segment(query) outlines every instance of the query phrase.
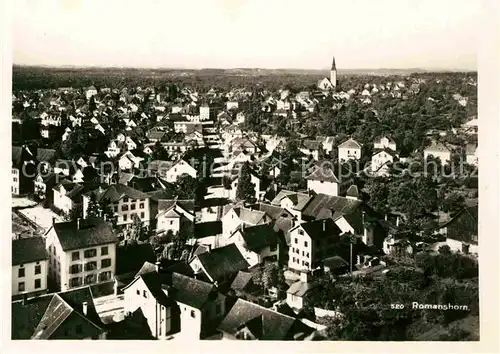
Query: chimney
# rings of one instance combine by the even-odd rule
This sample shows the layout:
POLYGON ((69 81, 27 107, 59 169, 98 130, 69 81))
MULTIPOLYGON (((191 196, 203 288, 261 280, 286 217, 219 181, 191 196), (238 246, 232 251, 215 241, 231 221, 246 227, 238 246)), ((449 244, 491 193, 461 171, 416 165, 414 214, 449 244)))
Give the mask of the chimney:
POLYGON ((160 272, 161 266, 161 262, 157 261, 155 264, 155 270, 158 274, 160 272))
POLYGON ((76 225, 78 231, 80 228, 80 218, 77 218, 76 221, 76 225))
POLYGON ((56 217, 52 217, 52 223, 54 226, 56 219, 56 217))
POLYGON ((322 224, 323 228, 323 232, 326 232, 326 220, 323 220, 322 224))
POLYGON ((82 305, 82 312, 84 316, 87 316, 88 304, 87 302, 83 302, 82 305))
POLYGON ((24 307, 27 303, 27 294, 25 293, 23 294, 22 295, 22 304, 24 307))
POLYGON ((208 251, 206 252, 211 252, 212 246, 213 245, 207 245, 207 246, 208 251))

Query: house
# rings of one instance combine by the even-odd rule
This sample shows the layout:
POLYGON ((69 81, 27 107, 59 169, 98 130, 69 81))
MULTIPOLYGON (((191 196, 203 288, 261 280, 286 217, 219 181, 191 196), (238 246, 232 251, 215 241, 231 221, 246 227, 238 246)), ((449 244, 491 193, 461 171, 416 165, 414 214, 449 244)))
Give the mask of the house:
POLYGON ((92 97, 98 94, 96 87, 93 85, 87 88, 85 93, 86 95, 86 99, 88 100, 92 97))
POLYGON ((247 137, 237 137, 232 140, 231 141, 229 145, 229 152, 238 151, 243 151, 251 154, 255 154, 260 150, 257 145, 253 142, 247 137))
POLYGON ((473 254, 478 255, 479 248, 478 239, 478 205, 476 204, 465 208, 449 221, 449 222, 441 227, 445 229, 446 239, 446 243, 452 251, 461 252, 467 254, 473 254))
POLYGON ((401 237, 401 235, 388 235, 384 240, 383 245, 383 249, 382 247, 384 253, 390 255, 394 255, 413 254, 413 248, 407 237, 401 237))
POLYGON ((397 150, 396 146, 396 142, 391 138, 386 136, 384 136, 374 143, 374 150, 379 149, 383 149, 387 148, 392 150, 395 151, 397 150))
POLYGON ((300 279, 292 284, 287 291, 286 302, 293 310, 299 311, 303 308, 308 305, 307 300, 307 294, 314 290, 318 285, 318 284, 311 279, 311 273, 307 271, 300 273, 300 279))
POLYGON ((240 104, 236 101, 229 101, 227 102, 226 103, 226 110, 228 111, 232 109, 238 109, 239 105, 240 104))
POLYGON ((385 236, 385 232, 379 227, 377 214, 360 200, 352 196, 357 194, 354 188, 350 187, 346 197, 326 195, 327 194, 317 194, 311 199, 303 210, 302 215, 302 219, 306 221, 326 219, 332 219, 340 229, 342 233, 350 233, 360 237, 363 243, 368 246, 376 245, 381 247, 381 242, 385 236))
POLYGON ((267 223, 271 222, 271 218, 264 212, 254 210, 241 206, 231 207, 224 215, 221 220, 222 222, 222 238, 226 240, 243 224, 250 226, 258 225, 267 223))
POLYGON ((312 173, 306 177, 307 183, 307 189, 315 192, 320 193, 336 196, 339 194, 339 181, 332 170, 328 167, 324 166, 319 166, 321 167, 316 167, 312 173))
POLYGON ((199 117, 200 121, 205 121, 210 119, 210 107, 206 104, 204 104, 200 106, 199 111, 199 117))
POLYGON ((312 270, 320 266, 322 259, 332 255, 332 250, 339 241, 342 231, 332 219, 323 219, 300 224, 290 230, 290 235, 291 243, 289 251, 289 257, 288 268, 298 271, 305 271, 312 270))
POLYGON ((319 160, 319 150, 321 146, 321 142, 314 140, 304 140, 299 148, 300 152, 301 152, 307 156, 312 156, 312 157, 315 161, 319 160))
POLYGON ((302 212, 308 203, 313 197, 308 194, 285 190, 281 190, 271 202, 272 205, 278 205, 291 213, 299 223, 302 219, 302 212))
POLYGON ((30 238, 13 239, 12 244, 12 296, 20 294, 40 294, 47 291, 48 262, 49 256, 45 247, 45 243, 43 237, 28 237, 30 238))
POLYGON ((90 285, 109 281, 113 279, 115 273, 116 259, 116 246, 118 240, 112 229, 111 225, 102 219, 94 218, 78 219, 59 223, 54 223, 45 235, 46 245, 49 255, 49 281, 57 288, 63 291, 84 285, 90 285))
POLYGON ((135 168, 139 168, 140 167, 140 163, 144 160, 142 157, 136 157, 132 152, 128 151, 127 151, 119 158, 118 163, 120 170, 129 171, 135 168))
POLYGON ((277 341, 290 340, 301 340, 314 331, 314 330, 298 319, 272 310, 242 299, 238 299, 219 326, 218 329, 223 335, 222 339, 229 340, 273 340, 277 341))
POLYGON ((146 136, 149 141, 154 142, 161 141, 162 139, 166 134, 166 132, 165 131, 157 130, 151 130, 147 132, 146 136))
POLYGON ((24 298, 21 300, 13 301, 11 306, 12 312, 12 316, 11 339, 16 340, 43 339, 106 339, 106 330, 95 308, 92 294, 89 286, 68 291, 43 295, 31 298, 24 298))
POLYGON ((21 195, 30 192, 33 187, 33 179, 27 176, 31 175, 36 176, 35 167, 35 157, 26 146, 12 146, 12 163, 11 172, 12 176, 11 185, 11 191, 12 195, 21 195))
POLYGON ((149 226, 150 218, 150 196, 147 194, 126 185, 120 184, 114 184, 104 189, 101 188, 84 194, 82 198, 83 202, 82 210, 84 219, 88 217, 88 209, 89 205, 92 200, 101 205, 109 207, 113 210, 117 225, 128 225, 134 223, 134 215, 138 217, 144 226, 149 226))
POLYGON ((394 163, 398 156, 397 152, 387 147, 382 149, 375 149, 372 156, 371 163, 371 169, 373 173, 381 176, 387 174, 387 165, 394 163))
POLYGON ((157 222, 157 227, 156 229, 157 233, 169 232, 170 231, 174 234, 178 233, 182 224, 186 222, 192 225, 195 221, 194 200, 158 200, 158 212, 156 216, 157 222))
POLYGON ((431 156, 435 158, 439 158, 442 163, 445 164, 449 163, 451 160, 451 150, 442 143, 435 141, 433 141, 429 147, 425 148, 424 153, 424 160, 427 161, 428 157, 431 156))
POLYGON ((196 178, 197 174, 197 170, 193 167, 187 162, 183 159, 181 159, 178 161, 167 171, 166 176, 166 180, 167 182, 172 183, 176 182, 180 175, 186 174, 194 178, 196 178))
POLYGON ((53 189, 55 185, 59 183, 60 179, 61 181, 64 176, 56 174, 53 172, 46 173, 40 173, 35 177, 34 182, 34 194, 41 200, 46 200, 53 201, 53 189))
POLYGON ((239 250, 251 267, 255 265, 260 264, 267 260, 274 261, 278 261, 278 236, 272 224, 269 223, 252 226, 245 226, 243 223, 228 239, 228 244, 233 243, 237 246, 239 250))
POLYGON ((477 143, 475 144, 467 144, 466 149, 466 160, 467 164, 473 165, 476 166, 478 165, 478 145, 477 143))
POLYGON ((171 334, 178 333, 179 338, 194 340, 204 339, 205 335, 213 331, 212 325, 220 320, 225 314, 225 296, 219 293, 214 285, 175 272, 171 273, 158 269, 140 274, 124 289, 125 305, 126 312, 135 312, 139 310, 146 319, 151 332, 154 337, 160 339, 167 339, 171 334))
POLYGON ((225 246, 213 249, 210 249, 203 253, 195 255, 190 261, 189 264, 198 278, 200 277, 219 286, 223 284, 230 284, 238 272, 246 269, 250 266, 235 244, 230 244, 225 246))
POLYGON ((67 215, 73 210, 77 208, 81 203, 81 198, 84 186, 65 179, 63 180, 52 189, 53 197, 53 206, 58 210, 67 215))
POLYGON ((351 138, 346 141, 338 146, 338 157, 340 161, 347 161, 351 159, 358 160, 361 158, 361 152, 362 146, 354 140, 351 138))

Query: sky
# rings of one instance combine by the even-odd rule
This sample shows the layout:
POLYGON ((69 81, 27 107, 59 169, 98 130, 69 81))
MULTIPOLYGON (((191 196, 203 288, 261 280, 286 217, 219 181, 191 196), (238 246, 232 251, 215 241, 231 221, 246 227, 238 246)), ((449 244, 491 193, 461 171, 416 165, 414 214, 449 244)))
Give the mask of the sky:
POLYGON ((25 65, 150 67, 181 68, 289 68, 322 69, 330 67, 333 55, 339 69, 393 68, 476 69, 477 42, 481 26, 482 2, 477 0, 224 0, 16 0, 12 2, 13 24, 13 63, 25 65))

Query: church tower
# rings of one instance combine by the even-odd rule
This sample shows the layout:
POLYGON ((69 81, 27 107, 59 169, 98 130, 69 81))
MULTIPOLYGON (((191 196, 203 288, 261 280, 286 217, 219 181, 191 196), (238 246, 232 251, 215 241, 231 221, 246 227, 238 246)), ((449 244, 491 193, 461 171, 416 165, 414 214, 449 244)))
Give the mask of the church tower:
POLYGON ((330 73, 330 79, 331 83, 335 88, 337 85, 337 72, 336 68, 335 57, 333 57, 332 65, 330 73))

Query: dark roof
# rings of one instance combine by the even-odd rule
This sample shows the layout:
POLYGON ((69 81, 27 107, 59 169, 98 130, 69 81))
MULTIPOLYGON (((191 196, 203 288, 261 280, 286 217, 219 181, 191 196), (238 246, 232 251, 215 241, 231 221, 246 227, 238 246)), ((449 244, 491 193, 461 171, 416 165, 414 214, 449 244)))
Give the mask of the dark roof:
POLYGON ((197 239, 206 237, 210 236, 214 236, 222 233, 222 222, 220 221, 213 221, 209 222, 195 223, 194 228, 194 235, 197 239))
POLYGON ((344 148, 357 149, 361 149, 361 145, 359 143, 352 139, 348 139, 348 140, 339 145, 338 148, 344 148))
POLYGON ((32 160, 33 158, 32 154, 23 146, 24 147, 18 146, 12 146, 12 164, 15 166, 20 166, 21 162, 32 160))
POLYGON ((160 274, 155 271, 139 275, 138 277, 142 279, 150 292, 157 301, 159 303, 165 306, 169 306, 173 304, 173 299, 169 298, 169 296, 163 291, 162 286, 164 281, 163 277, 164 278, 163 274, 160 274))
MULTIPOLYGON (((49 305, 55 295, 53 294, 47 294, 41 296, 26 300, 24 304, 22 300, 12 302, 12 339, 30 339, 44 316, 49 305)), ((96 325, 101 326, 102 324, 95 308, 91 291, 89 286, 87 286, 65 292, 58 293, 58 297, 61 299, 75 311, 82 314, 82 303, 87 301, 87 314, 86 318, 96 325)))
POLYGON ((373 152, 372 156, 374 156, 379 153, 382 152, 384 152, 394 157, 396 157, 398 156, 397 152, 391 149, 386 147, 387 148, 378 149, 374 149, 373 152))
POLYGON ((241 270, 247 269, 249 265, 235 244, 231 244, 226 246, 214 249, 209 252, 206 252, 197 256, 204 269, 208 276, 214 280, 218 280, 234 274, 241 270))
POLYGON ((215 295, 217 294, 215 286, 212 284, 201 281, 179 273, 173 273, 171 279, 170 287, 163 287, 172 298, 179 302, 198 309, 202 309, 205 304, 209 300, 215 295))
POLYGON ((138 272, 141 268, 145 262, 156 263, 156 256, 152 246, 148 243, 141 244, 129 245, 124 246, 120 246, 116 248, 116 267, 115 274, 123 274, 131 272, 138 272))
POLYGON ((317 150, 320 148, 321 144, 321 142, 314 140, 304 140, 301 147, 304 148, 312 150, 317 150))
POLYGON ((291 285, 287 291, 288 294, 293 294, 291 295, 302 297, 306 295, 310 290, 318 286, 318 284, 313 282, 307 282, 297 281, 291 285))
POLYGON ((349 263, 341 257, 339 256, 332 256, 334 257, 330 257, 323 260, 323 265, 331 269, 337 269, 345 267, 349 267, 349 263))
POLYGON ((324 194, 316 194, 311 200, 303 211, 303 215, 310 217, 317 218, 318 214, 324 209, 328 209, 341 214, 346 214, 350 213, 361 205, 361 201, 338 196, 332 196, 324 194))
POLYGON ((117 237, 112 230, 111 225, 102 219, 94 218, 89 218, 87 219, 81 219, 79 222, 81 227, 77 228, 77 220, 59 223, 55 223, 53 226, 63 250, 66 251, 118 242, 117 237))
POLYGON ((231 289, 236 290, 244 290, 250 283, 252 279, 252 273, 247 272, 239 271, 232 283, 230 287, 231 289))
POLYGON ((443 226, 447 228, 447 238, 468 243, 478 245, 478 204, 464 208, 461 212, 459 212, 456 216, 443 226))
POLYGON ((339 235, 343 232, 341 230, 335 223, 332 219, 326 219, 322 220, 318 220, 304 223, 298 225, 303 228, 306 233, 313 239, 319 239, 329 237, 332 235, 339 235))
POLYGON ((38 148, 36 152, 36 160, 39 161, 50 161, 54 158, 56 151, 57 150, 52 149, 48 149, 38 148))
POLYGON ((241 232, 243 238, 246 244, 247 249, 254 252, 258 252, 268 246, 277 244, 278 239, 275 231, 271 223, 266 224, 251 226, 240 228, 236 232, 241 232))
POLYGON ((43 237, 32 237, 28 238, 24 238, 20 239, 12 240, 12 265, 17 265, 29 263, 48 259, 48 253, 45 247, 45 243, 43 237))
POLYGON ((98 201, 101 202, 118 202, 121 198, 126 197, 133 199, 144 199, 149 198, 149 195, 140 191, 125 185, 121 184, 115 184, 108 187, 100 197, 98 201))
POLYGON ((242 327, 247 326, 258 339, 265 340, 278 340, 293 339, 293 335, 300 332, 309 333, 313 330, 295 318, 279 313, 253 303, 240 299, 238 299, 222 322, 218 327, 220 331, 235 335, 242 327), (260 327, 257 331, 255 327, 256 324, 260 327))
POLYGON ((339 183, 339 181, 332 170, 330 168, 322 166, 323 167, 317 167, 310 175, 306 177, 307 180, 324 181, 336 183, 339 183))
POLYGON ((194 212, 194 203, 195 205, 194 199, 180 200, 175 199, 171 199, 169 200, 159 200, 158 203, 158 209, 159 213, 162 211, 166 211, 171 209, 177 205, 183 209, 189 212, 194 212))

